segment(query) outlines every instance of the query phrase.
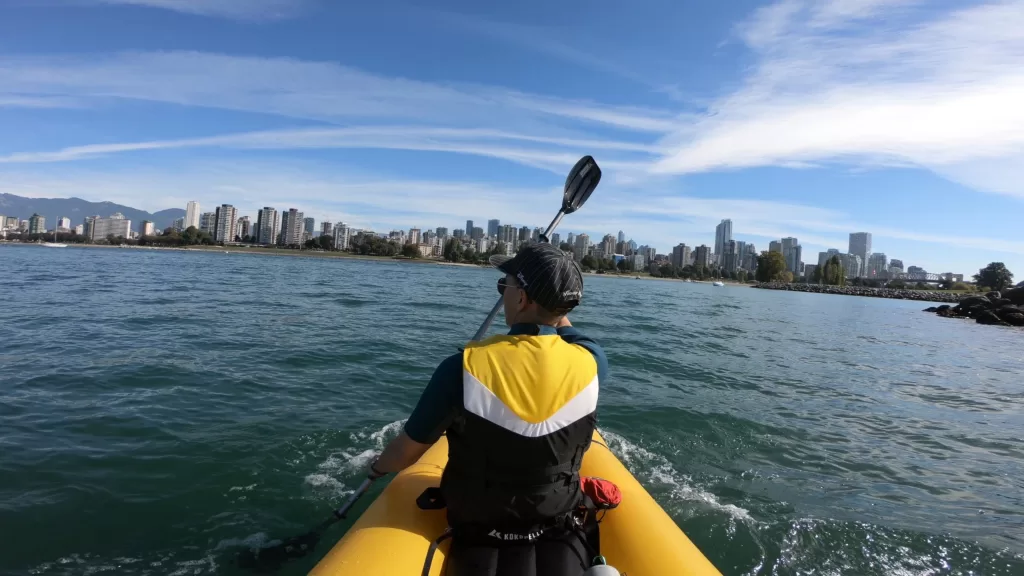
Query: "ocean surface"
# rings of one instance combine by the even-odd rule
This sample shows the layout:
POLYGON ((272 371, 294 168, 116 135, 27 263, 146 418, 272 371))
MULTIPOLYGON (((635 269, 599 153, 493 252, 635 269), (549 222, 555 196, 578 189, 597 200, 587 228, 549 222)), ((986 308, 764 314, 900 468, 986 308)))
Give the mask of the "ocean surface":
MULTIPOLYGON (((177 575, 240 573, 233 560, 241 549, 302 531, 325 518, 361 480, 364 466, 400 428, 437 363, 469 339, 497 296, 494 270, 354 260, 137 250, 0 246, 0 574, 132 574, 177 575)), ((718 568, 727 575, 1024 575, 1024 332, 921 314, 922 303, 587 276, 582 306, 570 319, 605 346, 612 376, 602 387, 598 419, 614 451, 718 568)), ((334 527, 313 557, 288 565, 280 574, 305 574, 350 523, 334 527)))

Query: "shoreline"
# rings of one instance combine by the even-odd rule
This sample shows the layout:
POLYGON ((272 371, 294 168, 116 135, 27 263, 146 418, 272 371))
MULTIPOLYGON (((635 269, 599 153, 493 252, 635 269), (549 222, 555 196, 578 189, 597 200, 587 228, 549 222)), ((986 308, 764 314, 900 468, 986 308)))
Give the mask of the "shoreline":
POLYGON ((866 287, 862 286, 837 286, 810 284, 756 283, 751 287, 762 289, 809 293, 905 300, 931 302, 957 303, 967 298, 979 295, 976 293, 964 293, 944 291, 933 291, 866 287))

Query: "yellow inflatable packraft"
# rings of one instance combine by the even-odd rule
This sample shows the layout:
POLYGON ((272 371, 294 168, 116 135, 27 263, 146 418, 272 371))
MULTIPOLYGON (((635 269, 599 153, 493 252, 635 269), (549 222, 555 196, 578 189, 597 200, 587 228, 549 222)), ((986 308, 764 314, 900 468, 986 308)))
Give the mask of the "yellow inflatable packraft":
MULTIPOLYGON (((362 575, 419 576, 431 542, 445 531, 446 525, 444 510, 425 511, 418 508, 415 501, 426 488, 438 486, 448 455, 447 439, 442 437, 417 463, 398 474, 341 539, 309 574, 316 576, 349 576, 362 575)), ((607 447, 599 433, 595 431, 594 442, 582 461, 581 475, 600 477, 614 482, 622 491, 622 503, 606 513, 600 525, 601 554, 625 576, 721 576, 718 571, 607 447)), ((446 541, 434 555, 430 576, 441 576, 447 547, 446 541)))

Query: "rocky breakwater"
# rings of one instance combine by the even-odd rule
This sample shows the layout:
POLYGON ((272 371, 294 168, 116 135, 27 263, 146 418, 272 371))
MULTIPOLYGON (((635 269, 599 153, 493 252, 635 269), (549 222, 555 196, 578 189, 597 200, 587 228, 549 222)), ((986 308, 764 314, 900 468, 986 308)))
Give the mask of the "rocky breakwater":
POLYGON ((811 284, 763 283, 756 283, 755 288, 827 294, 910 300, 933 302, 942 302, 957 303, 966 297, 962 294, 939 291, 929 291, 866 287, 860 286, 835 286, 811 284))
POLYGON ((981 324, 1012 326, 1024 326, 1024 288, 1016 288, 1001 292, 997 291, 990 292, 983 296, 973 296, 963 299, 955 306, 944 305, 926 308, 925 312, 934 312, 943 317, 962 318, 972 318, 981 324))

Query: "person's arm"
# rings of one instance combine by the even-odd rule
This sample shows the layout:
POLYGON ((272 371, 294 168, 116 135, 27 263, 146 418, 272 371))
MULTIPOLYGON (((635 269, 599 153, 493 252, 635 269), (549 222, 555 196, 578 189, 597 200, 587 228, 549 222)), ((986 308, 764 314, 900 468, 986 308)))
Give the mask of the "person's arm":
POLYGON ((393 472, 398 472, 415 463, 441 436, 450 423, 456 408, 461 405, 462 353, 451 356, 443 361, 435 371, 401 433, 387 445, 378 459, 370 465, 369 475, 374 478, 393 472))

